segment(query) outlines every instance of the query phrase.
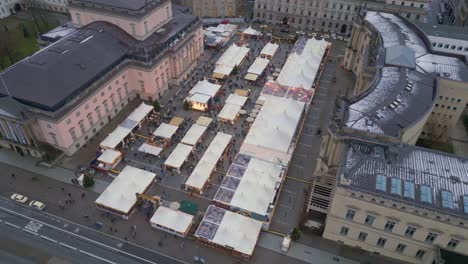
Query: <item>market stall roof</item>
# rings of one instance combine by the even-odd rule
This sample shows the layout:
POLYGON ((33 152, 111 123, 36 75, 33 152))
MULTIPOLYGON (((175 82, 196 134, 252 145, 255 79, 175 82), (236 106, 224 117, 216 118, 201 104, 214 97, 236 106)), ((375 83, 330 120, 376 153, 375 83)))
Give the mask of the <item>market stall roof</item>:
POLYGON ((142 103, 126 118, 128 119, 136 121, 139 123, 140 122, 150 113, 151 113, 154 108, 153 106, 148 105, 144 103, 142 103))
POLYGON ((240 96, 247 97, 249 96, 249 92, 248 90, 240 89, 236 89, 234 93, 235 94, 240 96))
POLYGON ((247 72, 251 74, 260 75, 262 74, 270 62, 270 60, 266 58, 257 57, 250 67, 249 68, 247 72))
POLYGON ((221 79, 225 77, 230 75, 234 68, 234 67, 229 66, 225 65, 217 65, 214 70, 213 73, 212 77, 219 79, 221 79))
POLYGON ((155 178, 156 174, 137 168, 130 166, 126 166, 120 173, 96 200, 95 203, 104 207, 112 209, 123 213, 128 214, 136 202, 136 193, 142 193, 151 185, 155 178))
POLYGON ((101 142, 100 147, 104 148, 115 149, 119 143, 120 144, 130 133, 132 129, 125 128, 121 126, 117 126, 117 128, 112 132, 101 142))
POLYGON ((234 94, 230 94, 228 98, 226 99, 225 103, 227 103, 241 106, 242 107, 243 107, 248 98, 244 96, 241 96, 237 94, 233 93, 234 94))
POLYGON ((242 146, 243 148, 247 145, 255 146, 259 151, 264 150, 266 151, 271 150, 282 153, 288 153, 299 122, 302 115, 305 104, 302 102, 284 98, 273 97, 266 101, 260 110, 246 137, 242 146))
POLYGON ((192 146, 196 145, 205 132, 206 132, 207 128, 206 126, 202 126, 197 124, 193 124, 184 137, 181 141, 181 143, 192 146))
POLYGON ((152 155, 157 156, 162 152, 163 148, 158 147, 150 144, 145 143, 141 145, 138 150, 141 152, 147 153, 152 155))
POLYGON ((108 164, 112 164, 118 159, 121 157, 121 152, 110 149, 107 149, 99 156, 98 161, 108 164))
POLYGON ((259 76, 255 74, 249 73, 247 73, 245 77, 245 79, 251 81, 255 81, 257 80, 259 76))
POLYGON ((191 96, 190 95, 189 101, 198 103, 203 104, 204 104, 208 103, 211 98, 210 96, 204 94, 196 93, 191 96))
POLYGON ((270 211, 270 207, 278 190, 283 177, 282 166, 278 164, 262 160, 243 154, 239 154, 231 165, 222 183, 215 196, 214 200, 246 211, 254 213, 258 215, 267 217, 270 211))
POLYGON ((222 85, 210 83, 208 80, 202 80, 204 81, 200 81, 189 91, 189 96, 193 96, 195 94, 201 94, 207 96, 211 98, 215 97, 222 85))
POLYGON ((207 210, 202 221, 199 226, 195 234, 195 237, 209 241, 222 247, 227 247, 243 254, 250 256, 252 255, 262 227, 262 222, 253 219, 212 205, 210 205, 207 210))
POLYGON ((242 33, 248 35, 256 36, 260 36, 261 34, 260 32, 256 30, 249 26, 249 27, 245 29, 242 33))
POLYGON ((186 213, 163 206, 159 206, 158 208, 152 217, 150 221, 152 223, 160 226, 183 234, 186 233, 191 226, 192 225, 194 216, 186 213))
POLYGON ((232 44, 223 54, 218 60, 216 63, 217 66, 222 65, 233 68, 237 65, 238 66, 240 65, 247 55, 249 53, 250 49, 244 46, 237 46, 236 44, 232 44))
POLYGON ((218 119, 226 120, 230 121, 234 121, 242 107, 238 105, 232 104, 225 104, 220 112, 218 116, 218 119))
POLYGON ((274 57, 279 47, 279 45, 274 43, 270 43, 270 42, 265 45, 260 54, 262 55, 274 57))
POLYGON ((173 117, 169 123, 169 125, 172 125, 178 127, 183 123, 184 119, 185 118, 179 117, 174 117, 174 119, 173 117))
POLYGON ((166 166, 177 168, 179 169, 183 164, 184 163, 194 147, 186 145, 185 144, 179 143, 170 155, 166 160, 164 164, 166 166))
POLYGON ((187 180, 185 184, 190 187, 201 190, 209 178, 212 172, 215 168, 218 161, 219 161, 230 142, 233 136, 220 132, 219 131, 208 147, 204 154, 195 168, 187 180))
POLYGON ((211 175, 216 166, 216 164, 215 164, 201 160, 196 166, 190 175, 185 184, 187 186, 194 189, 201 190, 204 186, 211 175))
POLYGON ((196 124, 207 127, 211 124, 212 120, 213 119, 208 117, 202 116, 201 116, 197 119, 196 124))
POLYGON ((314 38, 308 40, 305 38, 301 38, 296 43, 277 79, 280 84, 292 87, 301 87, 308 90, 312 88, 322 60, 325 54, 326 50, 330 43, 324 40, 317 40, 314 38))
POLYGON ((168 139, 169 139, 174 135, 178 128, 178 126, 176 126, 164 123, 161 123, 160 125, 153 134, 154 136, 163 138, 168 139))

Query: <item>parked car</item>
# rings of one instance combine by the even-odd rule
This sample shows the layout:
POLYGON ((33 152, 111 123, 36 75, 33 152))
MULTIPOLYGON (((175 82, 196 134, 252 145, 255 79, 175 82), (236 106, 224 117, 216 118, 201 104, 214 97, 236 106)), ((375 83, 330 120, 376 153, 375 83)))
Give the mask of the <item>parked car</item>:
POLYGON ((30 202, 29 205, 34 208, 41 211, 44 210, 44 209, 46 205, 43 203, 39 201, 34 200, 30 202))
POLYGON ((25 196, 20 194, 14 193, 16 194, 13 194, 10 198, 15 201, 20 203, 24 204, 28 201, 28 197, 25 196))

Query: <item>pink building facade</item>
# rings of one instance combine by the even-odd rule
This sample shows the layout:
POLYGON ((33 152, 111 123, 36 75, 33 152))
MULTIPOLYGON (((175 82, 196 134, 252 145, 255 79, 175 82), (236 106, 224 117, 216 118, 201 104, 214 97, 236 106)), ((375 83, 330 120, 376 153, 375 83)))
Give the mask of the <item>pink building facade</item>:
MULTIPOLYGON (((72 155, 78 150, 95 134, 110 121, 129 103, 137 97, 150 101, 160 98, 169 87, 176 85, 190 74, 204 50, 201 22, 196 18, 172 7, 170 1, 162 1, 159 5, 147 7, 144 16, 133 19, 128 18, 129 15, 109 14, 107 9, 99 13, 99 6, 86 7, 79 1, 71 1, 70 10, 74 23, 83 27, 78 31, 87 31, 79 40, 80 45, 99 45, 99 38, 119 37, 118 45, 122 45, 127 50, 125 54, 117 56, 115 62, 103 72, 92 74, 84 89, 74 97, 68 99, 67 103, 53 111, 47 111, 42 107, 37 108, 22 104, 28 119, 18 118, 18 123, 31 133, 35 144, 23 144, 19 141, 12 140, 9 127, 0 128, 0 145, 17 150, 22 147, 22 151, 37 157, 41 155, 38 145, 47 144, 62 151, 67 155, 72 155), (155 43, 152 38, 165 41, 155 43), (146 31, 145 25, 151 26, 146 31), (167 31, 162 34, 157 31, 167 31), (131 29, 134 23, 135 30, 131 29)), ((5 73, 4 77, 9 85, 3 89, 15 90, 15 82, 10 73, 5 73)), ((19 64, 17 71, 27 67, 19 64)), ((59 45, 50 49, 61 49, 59 45)), ((121 46, 115 49, 120 52, 121 46)), ((62 50, 62 55, 68 52, 62 50)))

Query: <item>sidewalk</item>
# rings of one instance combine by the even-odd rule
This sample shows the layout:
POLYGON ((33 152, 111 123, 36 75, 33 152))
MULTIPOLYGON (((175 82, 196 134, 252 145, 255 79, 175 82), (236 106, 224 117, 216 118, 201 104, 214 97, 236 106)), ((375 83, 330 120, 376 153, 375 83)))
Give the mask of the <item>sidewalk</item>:
MULTIPOLYGON (((41 160, 28 156, 23 157, 16 153, 9 150, 0 149, 0 162, 8 164, 12 166, 16 167, 38 174, 49 177, 62 182, 69 184, 71 184, 71 180, 76 178, 74 171, 70 170, 60 167, 54 167, 50 168, 44 167, 37 165, 41 160)), ((102 193, 107 187, 109 183, 99 179, 95 179, 95 184, 91 187, 87 189, 97 193, 102 193)))
POLYGON ((292 242, 289 251, 285 253, 281 251, 281 247, 283 239, 283 237, 269 233, 261 232, 257 246, 285 255, 289 257, 297 259, 307 263, 320 264, 334 264, 338 263, 345 264, 358 264, 359 262, 354 261, 338 256, 329 253, 315 248, 310 247, 300 243, 292 242))

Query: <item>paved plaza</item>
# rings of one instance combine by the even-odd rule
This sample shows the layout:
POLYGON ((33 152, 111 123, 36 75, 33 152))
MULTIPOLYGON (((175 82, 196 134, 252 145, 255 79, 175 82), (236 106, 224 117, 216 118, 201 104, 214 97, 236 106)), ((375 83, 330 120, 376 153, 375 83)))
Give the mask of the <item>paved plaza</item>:
MULTIPOLYGON (((233 159, 238 152, 248 130, 246 117, 241 116, 234 125, 216 121, 219 110, 203 113, 191 110, 187 111, 183 109, 183 100, 187 97, 190 90, 197 82, 211 75, 216 62, 225 50, 206 50, 188 79, 179 86, 172 86, 159 100, 162 108, 160 121, 145 121, 141 127, 135 134, 135 142, 126 145, 124 158, 114 170, 119 171, 128 165, 157 173, 157 183, 147 194, 161 196, 166 206, 169 202, 189 200, 199 205, 195 223, 200 221, 206 208, 212 203, 213 198, 233 159), (191 193, 181 188, 218 131, 233 135, 232 145, 222 163, 217 169, 207 189, 200 195, 191 193), (212 117, 214 122, 203 141, 196 146, 193 154, 178 173, 164 169, 164 162, 192 125, 202 115, 212 117), (161 122, 167 122, 175 116, 184 118, 184 123, 180 126, 170 147, 164 149, 159 158, 139 151, 139 148, 156 129, 161 122)), ((96 222, 101 222, 104 226, 98 230, 119 238, 190 262, 195 255, 204 256, 208 263, 243 263, 243 261, 231 256, 225 252, 208 248, 190 238, 181 239, 150 227, 147 213, 137 210, 128 221, 113 217, 95 208, 94 202, 106 186, 114 179, 110 175, 96 174, 98 188, 86 190, 74 185, 66 184, 80 166, 86 165, 94 159, 99 143, 141 103, 137 98, 121 112, 86 145, 72 157, 64 157, 57 163, 52 177, 43 167, 13 165, 20 168, 0 164, 0 169, 10 172, 1 176, 7 184, 0 186, 0 191, 4 197, 14 192, 19 192, 44 202, 48 205, 47 212, 94 229, 96 222), (31 180, 35 173, 51 176, 51 178, 42 178, 38 181, 31 180), (138 236, 132 237, 132 226, 136 226, 138 236), (64 201, 71 198, 74 203, 64 205, 64 201)), ((321 74, 312 104, 300 127, 301 133, 282 188, 270 228, 274 234, 264 233, 250 263, 313 263, 336 263, 335 255, 342 255, 341 263, 354 263, 363 259, 364 254, 355 255, 352 249, 335 244, 318 243, 322 238, 305 233, 288 255, 282 254, 278 248, 278 244, 282 237, 277 234, 286 234, 303 220, 304 205, 307 189, 312 176, 321 143, 321 131, 325 130, 334 111, 336 98, 353 85, 353 80, 350 74, 342 70, 339 64, 346 45, 344 41, 331 40, 333 44, 330 55, 321 74), (309 250, 312 243, 317 249, 309 250), (320 253, 311 254, 315 250, 320 253), (347 256, 354 260, 346 260, 347 256)), ((247 70, 269 39, 250 40, 250 52, 247 59, 239 68, 239 72, 224 82, 221 94, 215 101, 215 108, 221 109, 227 97, 237 89, 247 89, 251 91, 249 101, 244 108, 249 112, 253 109, 265 81, 263 77, 254 84, 249 84, 244 80, 247 70)), ((274 69, 282 67, 294 43, 281 40, 279 53, 275 56, 271 67, 267 69, 266 76, 272 75, 274 69)), ((225 47, 239 40, 239 35, 235 35, 225 47)), ((19 162, 34 163, 28 158, 22 159, 18 156, 19 162)))

